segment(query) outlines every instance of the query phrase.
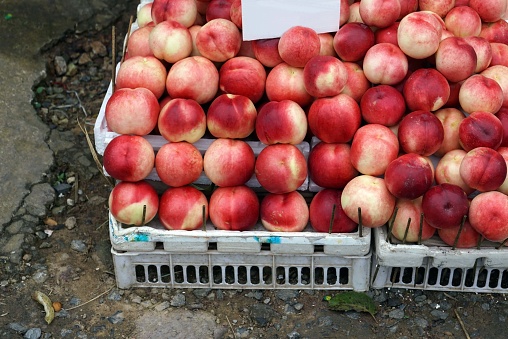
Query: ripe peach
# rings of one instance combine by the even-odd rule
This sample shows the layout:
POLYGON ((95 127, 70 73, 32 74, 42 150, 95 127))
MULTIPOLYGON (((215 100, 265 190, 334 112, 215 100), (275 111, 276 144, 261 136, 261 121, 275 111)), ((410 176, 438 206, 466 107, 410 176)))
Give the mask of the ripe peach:
POLYGON ((132 135, 119 135, 112 140, 105 148, 103 158, 103 165, 105 170, 109 175, 118 180, 133 182, 142 180, 146 178, 154 168, 155 154, 152 146, 147 140, 140 136, 132 135))
POLYGON ((149 89, 158 99, 162 96, 165 90, 165 85, 167 73, 166 69, 160 60, 152 56, 134 56, 125 60, 121 64, 116 77, 116 89, 129 88, 133 89, 139 87, 143 87, 149 89))
POLYGON ((265 92, 266 72, 264 66, 257 60, 252 58, 241 56, 228 59, 220 68, 219 73, 219 87, 222 92, 231 94, 247 96, 253 103, 257 103, 261 98, 265 92))
POLYGON ((191 184, 199 178, 203 170, 203 157, 198 149, 192 144, 185 142, 171 142, 161 146, 156 155, 155 162, 155 169, 161 181, 171 187, 179 187, 191 184))
POLYGON ((340 60, 331 56, 323 56, 319 55, 311 58, 305 65, 303 74, 304 78, 304 85, 307 92, 311 95, 318 98, 323 97, 330 97, 340 94, 347 82, 348 73, 346 68, 340 60))
POLYGON ((212 101, 207 111, 207 126, 210 133, 217 138, 226 138, 239 139, 248 137, 255 129, 257 113, 256 108, 250 99, 242 95, 222 94, 212 101))
POLYGON ((154 0, 152 5, 151 12, 151 16, 155 24, 165 21, 170 21, 168 20, 176 21, 180 23, 186 27, 190 27, 195 21, 197 13, 197 6, 195 0, 154 0))
POLYGON ((213 63, 204 57, 200 56, 192 56, 179 61, 172 66, 168 73, 166 81, 166 87, 169 94, 172 98, 181 98, 192 99, 196 101, 200 104, 206 103, 212 100, 215 96, 218 90, 219 82, 219 72, 213 63))
POLYGON ((394 85, 402 81, 408 73, 408 61, 406 56, 400 48, 390 43, 379 43, 370 48, 365 55, 363 62, 363 68, 365 76, 371 83, 378 84, 394 85))
POLYGON ((304 67, 307 62, 314 56, 319 55, 320 49, 320 39, 316 32, 310 28, 302 26, 294 26, 285 31, 280 38, 278 45, 279 56, 288 64, 294 67, 304 67))
POLYGON ((218 18, 207 22, 198 32, 196 36, 196 46, 199 52, 205 57, 212 61, 219 62, 223 62, 237 55, 241 47, 242 37, 240 32, 235 24, 228 20, 220 18, 218 18))
POLYGON ((459 101, 462 108, 465 112, 470 113, 477 111, 482 111, 496 113, 502 106, 504 98, 501 86, 494 80, 479 74, 475 74, 464 81, 459 92, 459 101))

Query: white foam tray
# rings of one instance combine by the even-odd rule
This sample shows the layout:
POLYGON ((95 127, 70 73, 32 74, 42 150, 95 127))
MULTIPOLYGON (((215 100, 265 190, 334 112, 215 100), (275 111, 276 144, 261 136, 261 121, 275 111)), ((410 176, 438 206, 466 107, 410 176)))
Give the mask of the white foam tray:
POLYGON ((463 249, 453 249, 440 240, 437 235, 419 245, 414 244, 391 243, 386 240, 387 232, 386 226, 374 229, 373 236, 373 240, 375 248, 375 256, 380 266, 401 267, 414 267, 421 266, 425 260, 435 267, 447 267, 470 268, 474 266, 476 261, 481 259, 485 267, 500 268, 508 268, 508 247, 496 248, 500 244, 487 241, 483 241, 480 249, 475 248, 463 249))
POLYGON ((162 247, 164 251, 178 253, 205 253, 211 248, 216 248, 219 253, 258 253, 269 247, 271 254, 311 254, 318 251, 328 255, 345 255, 362 256, 368 254, 371 248, 371 229, 364 227, 360 236, 359 231, 348 233, 321 233, 313 231, 309 224, 303 232, 269 232, 259 223, 250 231, 231 231, 217 230, 209 221, 205 230, 195 230, 191 231, 177 230, 166 230, 157 219, 150 222, 150 226, 132 227, 125 227, 114 219, 110 213, 109 220, 109 230, 112 246, 115 250, 147 252, 153 251, 158 247, 162 247))

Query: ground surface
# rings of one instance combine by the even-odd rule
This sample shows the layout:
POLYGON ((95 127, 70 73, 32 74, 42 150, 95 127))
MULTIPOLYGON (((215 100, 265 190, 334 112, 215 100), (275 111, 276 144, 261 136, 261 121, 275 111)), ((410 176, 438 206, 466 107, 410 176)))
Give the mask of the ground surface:
MULTIPOLYGON (((219 290, 197 289, 146 289, 118 290, 116 286, 107 227, 107 199, 111 186, 96 167, 82 127, 93 141, 93 125, 109 83, 111 71, 111 28, 101 31, 71 32, 42 53, 48 64, 48 77, 34 87, 35 97, 34 104, 39 116, 52 130, 48 142, 56 155, 55 165, 48 175, 48 183, 61 189, 45 220, 33 220, 33 227, 26 232, 31 234, 18 264, 3 259, 0 274, 0 338, 22 337, 115 338, 341 338, 347 335, 353 338, 427 338, 466 337, 459 318, 471 338, 505 338, 508 303, 505 295, 386 289, 369 291, 377 307, 375 319, 367 313, 329 310, 322 298, 332 292, 323 291, 219 290), (42 306, 31 298, 34 291, 43 291, 54 301, 62 302, 63 308, 50 325, 45 324, 42 306), (62 56, 66 62, 76 65, 76 70, 67 69, 67 76, 56 75, 55 56, 62 56)), ((117 50, 121 50, 123 38, 127 30, 130 14, 135 13, 135 1, 131 9, 117 23, 117 50)))

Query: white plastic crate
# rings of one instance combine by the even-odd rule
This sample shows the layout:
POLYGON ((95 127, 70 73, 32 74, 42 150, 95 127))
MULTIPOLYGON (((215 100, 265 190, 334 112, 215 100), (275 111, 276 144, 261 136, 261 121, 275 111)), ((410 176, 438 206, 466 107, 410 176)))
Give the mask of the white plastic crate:
POLYGON ((499 245, 486 241, 482 242, 481 248, 461 249, 453 249, 444 243, 436 236, 424 242, 420 245, 414 244, 390 243, 387 239, 387 231, 386 227, 374 229, 373 236, 374 252, 372 263, 372 276, 371 287, 378 289, 388 287, 431 290, 471 292, 498 293, 508 293, 508 248, 504 247, 497 249, 499 245))
POLYGON ((366 256, 371 250, 371 229, 363 227, 360 236, 360 230, 350 233, 322 233, 316 232, 309 226, 302 232, 269 232, 259 223, 251 231, 230 231, 216 230, 210 222, 206 225, 206 230, 195 230, 191 231, 179 230, 166 230, 157 219, 150 221, 149 226, 133 227, 126 227, 120 223, 110 214, 109 221, 110 240, 114 249, 118 251, 143 252, 150 252, 159 248, 167 252, 176 253, 205 253, 212 248, 220 253, 246 254, 248 253, 257 254, 268 248, 272 254, 290 254, 301 255, 321 252, 326 255, 343 256, 366 256))
POLYGON ((212 249, 205 253, 185 254, 176 254, 161 250, 157 250, 150 252, 120 252, 112 249, 117 285, 121 289, 140 287, 183 288, 257 289, 301 289, 346 290, 365 291, 369 289, 370 269, 370 254, 363 256, 332 256, 321 253, 316 253, 308 255, 285 255, 275 254, 270 251, 264 251, 254 254, 224 254, 212 249))

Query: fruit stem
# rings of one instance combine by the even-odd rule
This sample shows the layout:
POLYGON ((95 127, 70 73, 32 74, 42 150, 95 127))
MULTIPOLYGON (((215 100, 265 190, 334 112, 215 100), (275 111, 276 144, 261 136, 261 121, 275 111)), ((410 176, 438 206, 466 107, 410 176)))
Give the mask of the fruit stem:
POLYGON ((480 235, 480 237, 477 244, 477 249, 480 250, 481 248, 481 244, 483 241, 483 235, 480 235))
POLYGON ((333 204, 332 210, 330 223, 329 228, 329 234, 333 233, 332 232, 334 220, 336 207, 336 204, 333 204))
POLYGON ((418 245, 421 245, 422 239, 423 228, 424 212, 420 213, 419 228, 418 241, 418 245))
POLYGON ((112 27, 112 35, 111 39, 112 43, 112 68, 111 72, 113 73, 111 75, 112 89, 113 94, 115 90, 116 74, 116 30, 114 24, 112 27))
POLYGON ((398 211, 398 207, 399 206, 395 207, 394 213, 390 221, 389 222, 388 233, 386 239, 386 241, 390 243, 392 242, 391 239, 393 225, 397 215, 398 211))
POLYGON ((144 226, 145 225, 146 213, 146 208, 147 208, 146 204, 144 205, 143 206, 143 210, 142 215, 141 226, 144 226))
POLYGON ((452 248, 452 250, 455 250, 460 236, 464 226, 465 221, 467 217, 467 215, 464 215, 461 222, 459 229, 454 241, 452 248))
POLYGON ((411 222, 411 218, 408 218, 407 224, 403 238, 403 244, 407 243, 406 242, 406 240, 409 229, 411 222))
POLYGON ((206 231, 206 216, 205 205, 202 205, 202 215, 203 231, 206 231))
POLYGON ((506 238, 500 245, 496 247, 496 249, 500 249, 505 245, 508 240, 508 238, 506 238))
POLYGON ((361 207, 358 207, 358 211, 359 227, 359 236, 362 237, 363 237, 363 227, 362 222, 361 207))

